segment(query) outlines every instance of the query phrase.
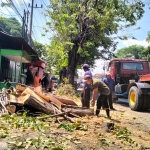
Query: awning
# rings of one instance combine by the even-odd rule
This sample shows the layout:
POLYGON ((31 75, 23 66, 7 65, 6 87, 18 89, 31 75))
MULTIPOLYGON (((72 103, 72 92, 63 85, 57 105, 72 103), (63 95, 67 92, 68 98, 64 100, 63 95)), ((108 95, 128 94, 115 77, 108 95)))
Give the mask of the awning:
MULTIPOLYGON (((40 60, 37 53, 36 52, 36 51, 31 48, 25 40, 21 37, 14 37, 10 35, 9 35, 0 28, 0 49, 6 49, 6 50, 8 49, 13 51, 14 50, 21 50, 26 52, 28 56, 29 55, 31 57, 31 61, 33 62, 40 61, 40 60)), ((27 60, 26 61, 24 57, 23 62, 26 62, 27 60)), ((9 59, 11 59, 11 55, 7 57, 9 57, 9 59)), ((16 57, 12 58, 15 59, 19 59, 16 57)))

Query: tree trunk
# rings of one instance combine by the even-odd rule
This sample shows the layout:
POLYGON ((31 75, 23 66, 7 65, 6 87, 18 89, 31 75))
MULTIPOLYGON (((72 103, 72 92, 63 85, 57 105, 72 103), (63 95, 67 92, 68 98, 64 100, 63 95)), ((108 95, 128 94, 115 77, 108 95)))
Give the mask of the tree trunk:
POLYGON ((78 43, 74 43, 74 45, 71 51, 69 51, 68 56, 69 56, 68 61, 68 75, 69 83, 73 85, 74 84, 74 80, 75 70, 78 62, 79 56, 78 57, 77 52, 79 47, 78 43))
POLYGON ((62 103, 68 105, 78 106, 72 99, 64 98, 56 95, 52 95, 51 93, 51 99, 52 97, 56 99, 62 103))
POLYGON ((35 98, 35 97, 30 96, 28 100, 25 101, 25 104, 30 106, 38 110, 47 114, 54 114, 54 109, 53 105, 45 101, 44 103, 43 103, 35 98))
POLYGON ((62 111, 66 111, 65 112, 71 111, 70 112, 82 117, 87 115, 90 116, 94 115, 94 109, 82 108, 84 107, 70 106, 65 105, 63 106, 62 107, 62 111))

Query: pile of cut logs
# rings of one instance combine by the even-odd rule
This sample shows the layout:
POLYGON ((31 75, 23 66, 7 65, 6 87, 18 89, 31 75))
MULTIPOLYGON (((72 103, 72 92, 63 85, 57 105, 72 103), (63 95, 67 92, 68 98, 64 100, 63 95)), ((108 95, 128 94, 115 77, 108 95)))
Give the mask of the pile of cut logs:
POLYGON ((60 97, 56 95, 49 93, 45 93, 39 88, 35 88, 23 85, 18 85, 16 86, 16 90, 15 92, 11 92, 9 95, 10 104, 13 105, 18 106, 16 105, 22 106, 27 105, 32 107, 36 109, 37 110, 50 115, 50 117, 54 117, 61 116, 66 119, 72 122, 74 122, 74 118, 77 118, 88 115, 90 116, 94 114, 94 110, 85 108, 79 107, 74 100, 69 99, 60 97))

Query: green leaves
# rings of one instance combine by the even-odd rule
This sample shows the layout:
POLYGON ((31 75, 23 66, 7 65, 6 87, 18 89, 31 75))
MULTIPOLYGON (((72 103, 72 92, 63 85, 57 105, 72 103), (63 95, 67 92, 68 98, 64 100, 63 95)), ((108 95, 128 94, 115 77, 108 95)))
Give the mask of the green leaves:
POLYGON ((138 146, 138 144, 128 136, 131 136, 132 134, 127 128, 123 127, 115 126, 115 131, 113 131, 113 135, 114 134, 117 136, 115 137, 123 141, 128 142, 132 144, 136 144, 134 145, 138 146))
POLYGON ((48 133, 52 131, 50 131, 50 125, 48 121, 47 120, 41 121, 34 117, 28 116, 26 111, 21 116, 19 116, 15 114, 9 116, 9 115, 6 116, 2 118, 0 118, 0 137, 1 141, 3 139, 7 141, 8 145, 8 146, 7 150, 16 149, 36 149, 34 148, 41 150, 47 149, 52 150, 65 150, 65 147, 67 143, 67 141, 58 140, 58 137, 54 135, 48 133))
POLYGON ((23 117, 19 116, 15 115, 17 114, 13 114, 9 116, 5 116, 3 119, 5 122, 6 123, 9 125, 9 128, 24 129, 22 130, 30 129, 36 131, 44 131, 49 129, 49 125, 48 123, 44 123, 39 120, 35 120, 37 119, 33 117, 29 117, 25 114, 27 113, 25 111, 22 116, 23 117))
POLYGON ((88 125, 84 124, 80 121, 76 121, 78 122, 70 124, 68 123, 63 123, 58 126, 58 128, 62 128, 69 132, 75 132, 73 131, 78 130, 87 131, 88 129, 88 125))
MULTIPOLYGON (((140 19, 145 11, 143 10, 144 4, 140 1, 132 1, 132 3, 127 0, 109 0, 103 1, 99 0, 95 1, 91 0, 85 1, 81 0, 81 1, 77 0, 71 1, 73 0, 67 0, 63 1, 61 0, 53 1, 55 0, 50 0, 50 7, 46 14, 50 17, 51 23, 47 23, 48 27, 54 30, 55 35, 52 40, 50 47, 51 47, 50 51, 56 50, 59 57, 55 56, 54 60, 51 58, 52 62, 55 60, 60 63, 56 65, 56 69, 60 69, 61 63, 64 61, 64 57, 60 57, 60 53, 66 56, 68 60, 68 77, 70 77, 69 82, 73 84, 73 77, 75 73, 75 70, 79 64, 80 65, 85 62, 89 63, 92 67, 96 59, 104 58, 105 59, 111 59, 116 48, 117 42, 114 41, 117 37, 117 32, 121 30, 126 30, 126 22, 131 26, 135 25, 136 21, 140 19), (58 50, 58 45, 53 43, 54 41, 59 44, 60 48, 58 50)), ((125 35, 122 35, 121 39, 125 39, 129 38, 125 35)), ((49 52, 49 57, 50 55, 53 52, 49 52)))
POLYGON ((21 25, 18 21, 17 19, 12 17, 13 18, 6 18, 0 19, 0 27, 9 34, 13 36, 21 37, 21 32, 22 28, 21 30, 21 25))
POLYGON ((73 132, 75 130, 75 126, 73 124, 63 123, 59 125, 58 128, 62 128, 66 130, 66 131, 73 132))
POLYGON ((147 57, 148 53, 148 52, 147 48, 146 48, 142 46, 133 45, 125 48, 123 48, 117 51, 117 53, 115 55, 119 58, 132 58, 130 57, 137 59, 142 59, 147 57))

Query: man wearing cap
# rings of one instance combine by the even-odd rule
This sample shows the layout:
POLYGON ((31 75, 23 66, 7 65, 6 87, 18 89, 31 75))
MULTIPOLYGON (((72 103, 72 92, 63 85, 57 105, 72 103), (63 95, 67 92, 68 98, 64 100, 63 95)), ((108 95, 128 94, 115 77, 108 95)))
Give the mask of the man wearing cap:
MULTIPOLYGON (((89 108, 90 106, 90 97, 91 87, 92 89, 91 85, 86 84, 86 82, 84 82, 84 85, 83 90, 81 94, 81 99, 82 107, 86 107, 89 108)), ((92 77, 92 74, 89 68, 90 68, 88 64, 84 64, 82 67, 85 73, 84 74, 84 78, 87 74, 88 75, 92 77)))
POLYGON ((106 114, 109 119, 110 117, 110 113, 108 104, 107 99, 107 97, 110 93, 109 87, 102 81, 97 79, 92 79, 92 77, 88 75, 87 74, 84 78, 86 82, 86 84, 91 85, 92 85, 93 92, 92 94, 92 98, 91 103, 93 107, 95 104, 96 98, 97 100, 96 115, 98 116, 100 112, 101 107, 104 106, 102 107, 106 110, 106 114), (97 99, 97 97, 100 92, 100 95, 97 99))
POLYGON ((117 110, 113 107, 112 94, 114 92, 115 84, 114 79, 112 78, 110 73, 108 71, 106 74, 106 78, 103 79, 103 82, 108 86, 110 90, 110 95, 109 93, 108 98, 109 108, 112 110, 117 110))

